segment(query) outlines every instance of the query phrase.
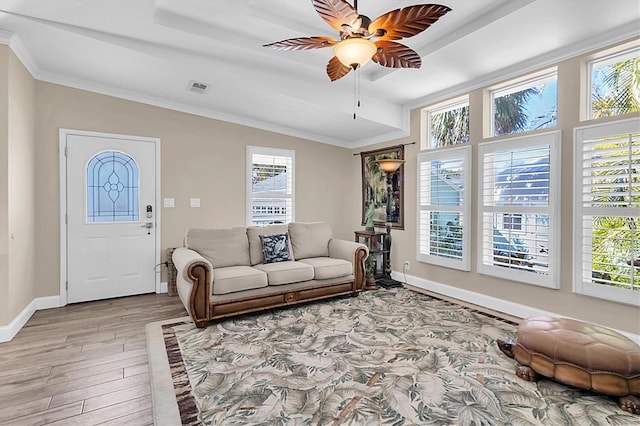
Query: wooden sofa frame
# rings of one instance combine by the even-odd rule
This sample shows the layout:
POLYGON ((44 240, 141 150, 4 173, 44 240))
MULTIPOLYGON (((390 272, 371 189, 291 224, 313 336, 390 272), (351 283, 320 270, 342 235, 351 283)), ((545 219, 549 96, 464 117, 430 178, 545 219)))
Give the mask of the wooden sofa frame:
MULTIPOLYGON (((189 303, 192 318, 198 328, 204 328, 209 321, 254 312, 334 297, 344 295, 356 296, 365 288, 365 260, 368 254, 366 248, 356 248, 354 255, 354 267, 353 280, 332 280, 298 288, 294 285, 274 286, 257 295, 243 296, 243 292, 238 292, 237 297, 211 299, 211 271, 209 265, 204 262, 195 262, 188 268, 188 276, 193 282, 189 303)), ((170 289, 175 289, 177 271, 171 259, 173 249, 167 252, 169 272, 169 294, 176 293, 170 289)))

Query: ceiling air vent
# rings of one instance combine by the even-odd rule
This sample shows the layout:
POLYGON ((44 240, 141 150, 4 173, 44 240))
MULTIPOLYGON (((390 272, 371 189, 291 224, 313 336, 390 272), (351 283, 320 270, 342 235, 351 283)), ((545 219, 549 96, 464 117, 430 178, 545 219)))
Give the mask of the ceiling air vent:
POLYGON ((207 91, 209 85, 205 83, 194 81, 193 80, 189 82, 188 90, 189 90, 196 93, 203 94, 207 91))

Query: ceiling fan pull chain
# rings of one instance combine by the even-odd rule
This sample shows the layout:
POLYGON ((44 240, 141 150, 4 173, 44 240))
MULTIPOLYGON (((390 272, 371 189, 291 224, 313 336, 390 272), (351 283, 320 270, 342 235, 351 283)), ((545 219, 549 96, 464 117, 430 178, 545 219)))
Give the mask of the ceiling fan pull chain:
POLYGON ((356 112, 358 103, 357 88, 357 70, 354 70, 354 74, 353 101, 353 119, 356 120, 357 116, 356 112))
POLYGON ((354 107, 353 119, 356 120, 357 116, 357 111, 360 107, 361 106, 360 95, 360 78, 359 67, 355 69, 354 70, 354 97, 353 101, 354 107))
POLYGON ((361 82, 360 73, 359 71, 360 67, 357 68, 355 75, 356 73, 357 95, 357 108, 360 108, 361 104, 361 99, 360 95, 361 91, 361 82))

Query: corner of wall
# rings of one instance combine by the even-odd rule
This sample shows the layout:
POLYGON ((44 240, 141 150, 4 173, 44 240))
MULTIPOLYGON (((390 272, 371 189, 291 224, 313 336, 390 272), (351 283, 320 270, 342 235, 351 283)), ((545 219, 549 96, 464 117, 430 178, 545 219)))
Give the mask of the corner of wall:
POLYGON ((42 297, 33 299, 7 326, 0 326, 0 343, 11 341, 18 333, 37 310, 46 309, 57 307, 64 306, 64 302, 62 304, 59 296, 52 296, 48 297, 42 297))

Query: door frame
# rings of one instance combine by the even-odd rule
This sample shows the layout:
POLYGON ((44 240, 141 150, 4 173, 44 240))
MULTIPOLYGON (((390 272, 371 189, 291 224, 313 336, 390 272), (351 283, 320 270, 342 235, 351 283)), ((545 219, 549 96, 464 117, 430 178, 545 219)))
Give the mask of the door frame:
MULTIPOLYGON (((59 131, 59 173, 60 237, 60 306, 67 305, 68 301, 67 288, 68 269, 67 248, 68 243, 67 238, 67 225, 66 221, 67 209, 67 163, 66 148, 67 136, 73 135, 121 139, 153 143, 155 148, 155 165, 156 169, 155 178, 155 195, 154 200, 156 213, 155 218, 156 222, 155 243, 156 250, 155 255, 155 262, 156 266, 160 264, 161 238, 161 220, 160 197, 161 184, 160 169, 161 142, 160 138, 136 136, 60 128, 59 131)), ((162 293, 161 278, 161 274, 156 271, 155 276, 155 289, 156 293, 162 293)))

